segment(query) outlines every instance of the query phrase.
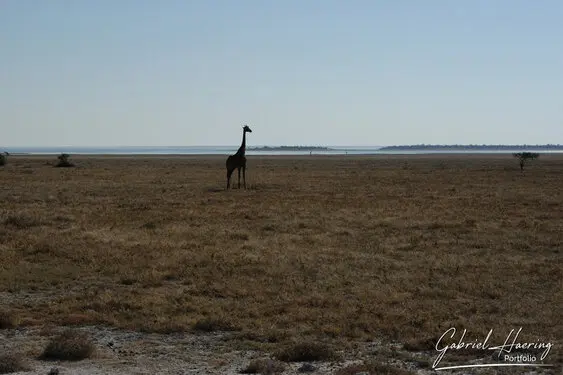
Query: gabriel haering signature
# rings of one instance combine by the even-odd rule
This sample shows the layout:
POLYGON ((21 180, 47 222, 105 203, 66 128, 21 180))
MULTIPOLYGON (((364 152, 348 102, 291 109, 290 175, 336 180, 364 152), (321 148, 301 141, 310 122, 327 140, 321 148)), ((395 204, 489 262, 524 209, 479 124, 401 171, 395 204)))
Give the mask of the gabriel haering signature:
POLYGON ((469 342, 464 342, 467 331, 465 328, 457 343, 447 344, 443 342, 445 338, 453 339, 456 333, 456 328, 452 327, 443 333, 436 343, 435 348, 439 353, 432 366, 433 370, 442 370, 459 368, 478 367, 495 367, 518 366, 552 366, 547 364, 537 363, 539 354, 539 360, 542 361, 546 358, 553 346, 552 342, 517 342, 517 339, 523 328, 517 330, 513 329, 510 331, 502 345, 494 346, 489 346, 489 341, 493 333, 493 329, 490 330, 487 335, 482 341, 476 340, 469 342), (482 364, 438 367, 447 352, 451 350, 462 350, 464 349, 490 351, 494 351, 498 350, 498 359, 505 362, 503 363, 482 364), (523 352, 521 350, 530 351, 530 353, 524 354, 514 354, 515 351, 523 352))

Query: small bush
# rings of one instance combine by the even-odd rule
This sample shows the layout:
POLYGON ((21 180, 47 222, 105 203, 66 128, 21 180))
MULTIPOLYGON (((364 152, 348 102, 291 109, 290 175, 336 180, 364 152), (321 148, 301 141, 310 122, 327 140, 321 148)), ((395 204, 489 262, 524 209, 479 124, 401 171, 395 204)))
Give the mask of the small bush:
POLYGON ((275 357, 285 362, 298 362, 313 361, 330 360, 336 358, 336 355, 332 349, 325 344, 308 342, 304 342, 300 343, 294 343, 281 350, 276 353, 275 357))
POLYGON ((270 359, 258 359, 256 360, 252 360, 245 369, 241 370, 241 374, 261 374, 266 375, 277 374, 282 373, 285 369, 285 365, 278 361, 270 359))
POLYGON ((0 166, 3 166, 7 164, 7 156, 10 154, 6 153, 1 153, 0 156, 0 166))
POLYGON ((360 373, 364 374, 375 375, 408 375, 412 373, 408 371, 403 369, 393 367, 386 365, 373 362, 366 362, 368 363, 360 364, 350 365, 340 369, 335 372, 334 375, 355 375, 360 373))
POLYGON ((21 356, 13 354, 0 354, 0 374, 6 374, 25 371, 30 371, 30 369, 24 362, 21 357, 21 356))
POLYGON ((8 329, 15 328, 19 325, 20 321, 18 316, 16 314, 6 311, 0 310, 0 329, 8 329))
POLYGON ((230 233, 230 238, 234 240, 248 241, 249 240, 249 236, 247 233, 239 232, 233 232, 235 233, 230 233))
POLYGON ((68 154, 64 153, 58 156, 58 158, 59 162, 54 166, 56 167, 74 167, 75 165, 67 159, 71 156, 68 154))
POLYGON ((434 337, 430 337, 432 338, 417 339, 406 342, 403 346, 405 350, 413 352, 420 351, 428 351, 435 350, 435 346, 439 339, 434 337))
POLYGON ((229 322, 225 320, 216 318, 206 318, 199 320, 192 326, 193 330, 198 331, 206 332, 221 331, 235 331, 236 327, 229 322))
POLYGON ((144 224, 139 228, 144 229, 146 229, 153 230, 157 228, 157 224, 153 222, 148 222, 144 224))
POLYGON ((72 361, 85 359, 91 357, 94 351, 94 346, 87 334, 78 331, 68 330, 53 338, 48 344, 40 358, 46 360, 68 360, 72 361))
POLYGON ((41 221, 34 217, 29 215, 23 214, 17 214, 15 215, 11 215, 7 217, 4 221, 4 225, 10 226, 14 227, 18 229, 24 229, 42 225, 41 224, 41 221))

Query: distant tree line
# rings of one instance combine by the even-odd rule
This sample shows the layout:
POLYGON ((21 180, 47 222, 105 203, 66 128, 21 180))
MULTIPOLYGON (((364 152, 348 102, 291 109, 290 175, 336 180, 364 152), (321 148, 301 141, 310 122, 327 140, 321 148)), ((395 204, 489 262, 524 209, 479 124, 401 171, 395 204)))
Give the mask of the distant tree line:
POLYGON ((330 148, 321 146, 265 146, 261 147, 254 147, 246 148, 250 151, 309 151, 322 150, 324 151, 331 150, 330 148))
POLYGON ((563 150, 563 145, 557 144, 535 145, 487 145, 483 144, 481 145, 472 144, 466 145, 440 145, 420 144, 415 145, 409 145, 387 146, 380 149, 381 151, 404 150, 563 150))
MULTIPOLYGON (((69 154, 63 153, 57 157, 59 161, 58 162, 55 166, 56 167, 74 167, 75 165, 69 160, 70 156, 69 154)), ((2 152, 4 153, 0 153, 0 166, 3 166, 7 164, 8 156, 11 155, 7 152, 2 152)))

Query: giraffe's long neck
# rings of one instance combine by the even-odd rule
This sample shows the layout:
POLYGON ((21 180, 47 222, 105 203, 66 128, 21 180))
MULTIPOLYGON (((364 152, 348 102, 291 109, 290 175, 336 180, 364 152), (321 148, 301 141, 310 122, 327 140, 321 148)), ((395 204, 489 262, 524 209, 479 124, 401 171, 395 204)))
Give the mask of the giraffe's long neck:
POLYGON ((241 145, 239 148, 237 152, 237 154, 242 155, 246 154, 245 153, 246 145, 246 131, 243 130, 243 136, 241 145))

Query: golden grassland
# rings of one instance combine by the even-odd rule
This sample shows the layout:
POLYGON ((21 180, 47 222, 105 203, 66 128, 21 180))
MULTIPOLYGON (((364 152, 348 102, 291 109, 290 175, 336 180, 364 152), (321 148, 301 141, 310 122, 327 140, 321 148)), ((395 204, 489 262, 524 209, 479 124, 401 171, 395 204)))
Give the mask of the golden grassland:
POLYGON ((7 166, 0 168, 0 292, 5 323, 10 315, 13 325, 75 325, 100 324, 154 332, 231 330, 243 343, 275 347, 291 340, 312 338, 337 343, 368 340, 405 343, 429 350, 441 334, 450 327, 468 330, 467 341, 482 340, 491 328, 494 342, 503 339, 512 328, 523 327, 518 341, 559 342, 562 336, 563 155, 544 154, 520 173, 517 160, 510 155, 473 155, 248 157, 247 189, 225 191, 225 156, 73 156, 76 168, 52 168, 56 156, 10 156, 7 166))

